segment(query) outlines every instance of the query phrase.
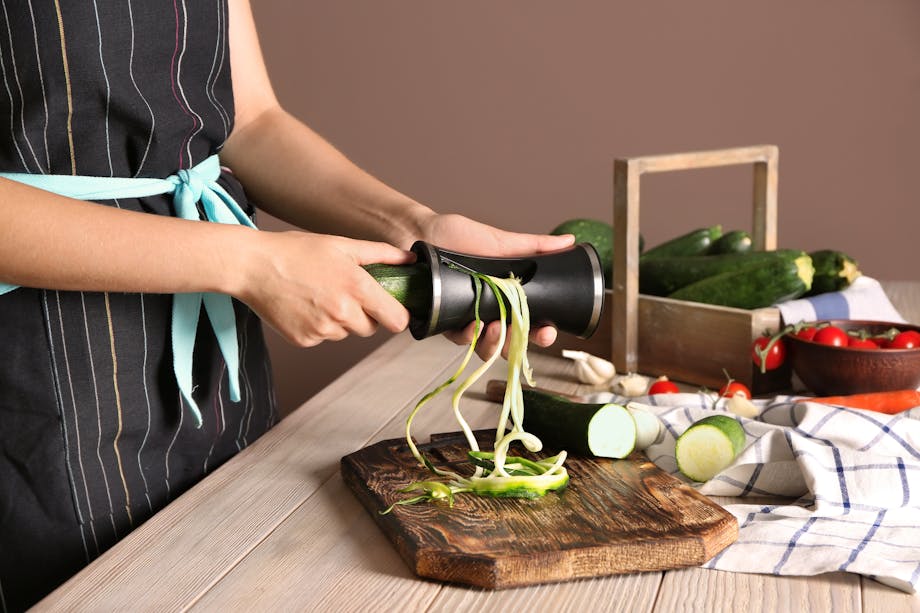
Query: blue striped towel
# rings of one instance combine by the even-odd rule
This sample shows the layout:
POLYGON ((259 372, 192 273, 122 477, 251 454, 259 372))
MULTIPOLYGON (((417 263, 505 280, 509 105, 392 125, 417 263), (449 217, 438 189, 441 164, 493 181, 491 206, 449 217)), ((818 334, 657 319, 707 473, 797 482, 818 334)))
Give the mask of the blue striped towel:
MULTIPOLYGON (((836 571, 856 573, 913 594, 920 588, 920 407, 893 416, 814 403, 794 403, 791 396, 755 401, 762 411, 756 419, 739 418, 747 434, 747 447, 728 468, 706 483, 693 485, 702 493, 709 495, 757 498, 756 502, 725 504, 725 508, 738 519, 739 539, 703 566, 728 571, 782 575, 812 575, 836 571)), ((678 472, 674 456, 675 438, 697 419, 725 410, 709 394, 665 394, 638 399, 660 418, 665 426, 658 440, 646 450, 648 457, 663 469, 686 481, 678 472)))
POLYGON ((812 297, 783 302, 775 306, 780 310, 784 324, 793 324, 802 321, 810 321, 834 319, 869 320, 903 323, 905 320, 892 304, 878 281, 870 277, 859 276, 844 290, 822 294, 812 297))

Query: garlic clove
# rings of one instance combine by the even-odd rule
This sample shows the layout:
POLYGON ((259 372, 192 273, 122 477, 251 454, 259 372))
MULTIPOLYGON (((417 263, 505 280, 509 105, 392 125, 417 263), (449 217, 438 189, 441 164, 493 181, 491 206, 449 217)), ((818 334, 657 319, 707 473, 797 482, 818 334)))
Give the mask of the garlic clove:
POLYGON ((605 383, 607 379, 596 372, 586 360, 576 361, 576 372, 580 382, 592 385, 597 385, 605 383))
POLYGON ((625 397, 635 397, 644 395, 648 389, 649 383, 649 379, 641 375, 634 373, 630 373, 617 379, 611 387, 613 392, 625 397))
POLYGON ((728 411, 740 416, 748 418, 754 418, 760 414, 760 410, 751 400, 747 398, 744 392, 738 391, 725 401, 725 407, 728 411))
POLYGON ((606 360, 582 351, 568 350, 562 350, 563 357, 574 360, 576 364, 576 374, 580 382, 592 385, 598 385, 606 383, 615 375, 615 370, 614 365, 606 360))
POLYGON ((562 353, 562 357, 578 361, 582 361, 587 360, 589 355, 587 352, 575 350, 563 349, 561 353, 562 353))
POLYGON ((595 356, 589 354, 587 361, 594 371, 606 381, 608 381, 616 375, 616 370, 614 364, 611 362, 602 358, 595 356))

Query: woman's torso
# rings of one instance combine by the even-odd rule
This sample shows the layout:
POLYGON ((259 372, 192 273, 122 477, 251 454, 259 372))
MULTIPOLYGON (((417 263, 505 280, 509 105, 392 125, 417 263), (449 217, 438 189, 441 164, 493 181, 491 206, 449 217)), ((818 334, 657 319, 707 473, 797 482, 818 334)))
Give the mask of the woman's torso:
POLYGON ((28 0, 12 3, 4 0, 0 32, 0 76, 3 80, 0 101, 0 165, 1 171, 109 176, 167 176, 179 168, 192 166, 220 148, 231 130, 234 112, 229 60, 227 12, 225 0, 99 0, 76 2, 57 0, 28 0))
MULTIPOLYGON (((0 297, 0 517, 0 612, 26 607, 97 556, 202 477, 258 437, 277 420, 269 366, 259 321, 243 304, 235 303, 240 351, 242 400, 237 404, 228 399, 226 367, 203 314, 194 356, 193 391, 205 421, 197 430, 180 397, 173 374, 170 330, 171 296, 62 291, 22 288, 0 297)), ((233 114, 225 0, 98 0, 77 3, 60 0, 0 1, 0 171, 130 177, 166 177, 219 151, 232 128, 233 114)), ((106 205, 164 215, 173 212, 169 196, 109 201, 106 205)), ((252 212, 238 183, 225 173, 221 181, 247 211, 252 212)))

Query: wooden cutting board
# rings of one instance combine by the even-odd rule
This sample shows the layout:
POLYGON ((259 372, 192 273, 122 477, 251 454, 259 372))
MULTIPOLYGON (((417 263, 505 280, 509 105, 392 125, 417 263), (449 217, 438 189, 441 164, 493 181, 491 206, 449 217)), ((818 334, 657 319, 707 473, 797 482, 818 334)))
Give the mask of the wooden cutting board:
MULTIPOLYGON (((408 496, 397 491, 414 481, 432 478, 431 473, 419 467, 402 438, 378 442, 342 458, 341 467, 343 478, 417 576, 490 588, 501 588, 633 572, 661 570, 700 565, 737 539, 738 524, 732 515, 679 480, 660 470, 640 452, 622 460, 569 457, 566 464, 571 483, 561 494, 552 492, 536 500, 487 498, 468 494, 456 495, 453 507, 439 501, 397 506, 389 515, 379 513, 394 502, 408 496)), ((460 433, 437 435, 419 448, 438 466, 452 465, 459 474, 470 474, 473 468, 465 461, 468 445, 460 433)), ((494 432, 476 432, 484 449, 489 449, 494 432)))

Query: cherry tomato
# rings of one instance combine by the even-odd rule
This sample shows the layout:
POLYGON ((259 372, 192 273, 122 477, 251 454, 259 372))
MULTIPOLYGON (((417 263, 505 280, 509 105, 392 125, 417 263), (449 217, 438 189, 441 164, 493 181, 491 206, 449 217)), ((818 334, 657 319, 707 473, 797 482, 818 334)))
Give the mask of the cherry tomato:
POLYGON ((818 343, 840 347, 847 347, 849 340, 849 335, 843 330, 835 326, 828 326, 818 330, 815 334, 813 340, 818 343))
POLYGON ((647 393, 651 395, 669 393, 679 393, 680 390, 676 384, 665 377, 660 377, 651 385, 647 393))
POLYGON ((920 347, 920 333, 912 330, 908 330, 899 333, 889 342, 884 346, 891 349, 903 349, 920 347))
POLYGON ((737 381, 731 381, 722 387, 719 392, 720 397, 726 397, 731 398, 738 392, 742 392, 747 399, 751 399, 752 395, 750 389, 745 385, 737 381))
POLYGON ((785 362, 786 354, 786 347, 781 338, 776 339, 767 351, 767 347, 770 343, 770 337, 762 336, 755 340, 752 347, 752 358, 755 365, 761 367, 761 357, 766 350, 764 365, 765 370, 773 370, 778 368, 785 362))
POLYGON ((873 340, 868 338, 862 339, 855 337, 851 337, 848 342, 847 347, 853 348, 870 349, 879 349, 879 345, 873 340))
POLYGON ((813 327, 806 327, 808 328, 803 328, 794 334, 796 337, 803 340, 812 341, 815 335, 819 328, 813 327))

